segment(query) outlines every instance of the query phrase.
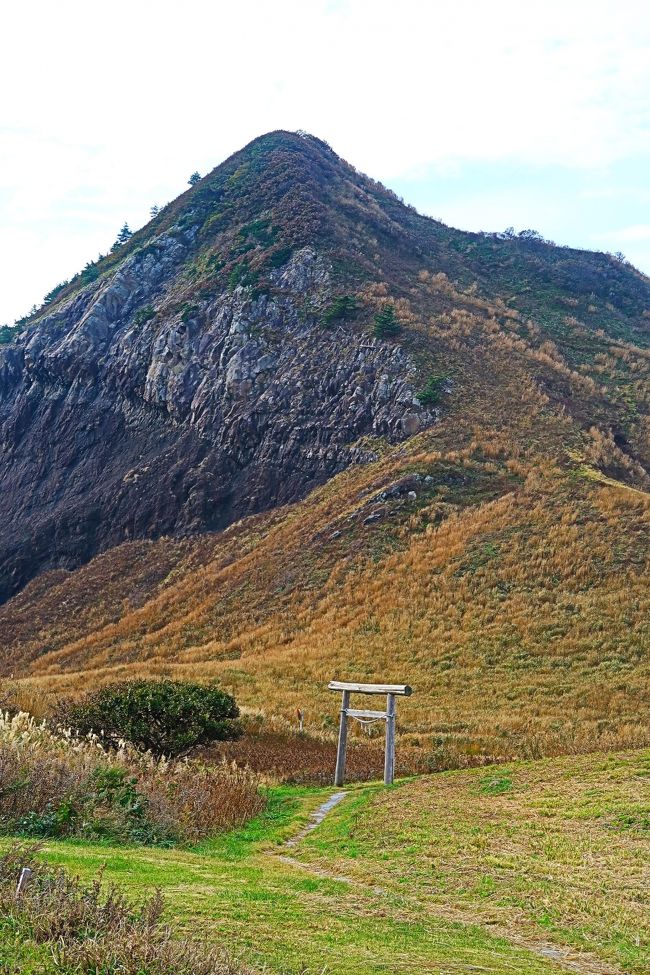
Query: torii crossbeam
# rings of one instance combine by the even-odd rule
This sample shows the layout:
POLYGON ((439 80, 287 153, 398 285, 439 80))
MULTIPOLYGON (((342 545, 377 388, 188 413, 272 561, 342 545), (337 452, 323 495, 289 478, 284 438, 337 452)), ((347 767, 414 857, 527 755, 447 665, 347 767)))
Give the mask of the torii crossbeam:
POLYGON ((328 685, 329 690, 342 691, 342 701, 336 766, 334 784, 341 787, 344 782, 347 739, 347 718, 351 717, 363 720, 385 720, 386 724, 384 773, 384 784, 391 785, 394 779, 395 751, 395 742, 396 696, 410 696, 413 690, 409 685, 387 684, 372 684, 345 682, 333 680, 328 685), (371 694, 369 695, 386 694, 387 698, 386 711, 355 710, 349 707, 350 693, 371 694))

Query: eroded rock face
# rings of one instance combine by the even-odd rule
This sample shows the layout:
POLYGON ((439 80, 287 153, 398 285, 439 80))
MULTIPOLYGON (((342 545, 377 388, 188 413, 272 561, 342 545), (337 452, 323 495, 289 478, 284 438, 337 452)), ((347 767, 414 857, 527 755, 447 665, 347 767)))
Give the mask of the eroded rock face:
POLYGON ((0 596, 7 597, 42 567, 75 566, 99 551, 128 538, 220 528, 246 514, 295 499, 352 462, 369 459, 354 443, 364 435, 377 435, 395 442, 434 420, 414 399, 412 363, 397 345, 377 342, 358 329, 327 330, 319 322, 319 311, 332 296, 328 265, 310 248, 304 248, 273 273, 273 293, 255 297, 240 287, 194 307, 175 310, 170 295, 189 244, 169 235, 128 261, 106 282, 92 286, 34 327, 16 344, 0 350, 0 482, 3 502, 0 514, 0 596))

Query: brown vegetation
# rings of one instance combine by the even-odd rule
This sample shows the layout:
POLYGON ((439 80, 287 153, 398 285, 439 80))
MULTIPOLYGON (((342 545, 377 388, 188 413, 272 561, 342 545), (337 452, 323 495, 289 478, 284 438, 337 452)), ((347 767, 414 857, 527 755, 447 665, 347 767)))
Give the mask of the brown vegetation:
POLYGON ((209 768, 199 762, 167 762, 125 747, 107 754, 97 738, 74 739, 69 733, 54 732, 23 713, 10 718, 0 715, 0 830, 36 836, 81 836, 89 839, 151 843, 200 840, 218 831, 239 826, 262 810, 265 802, 256 777, 248 771, 217 763, 209 768))
POLYGON ((50 949, 38 971, 56 972, 60 975, 95 975, 99 972, 119 972, 124 975, 170 975, 245 975, 249 970, 230 961, 222 950, 175 936, 162 920, 164 901, 158 892, 138 907, 132 906, 116 886, 102 887, 101 878, 89 885, 37 860, 38 846, 25 844, 16 844, 0 857, 0 914, 9 929, 5 934, 17 954, 31 955, 30 946, 46 946, 50 949), (34 873, 20 893, 16 893, 18 878, 23 867, 29 867, 34 873))
MULTIPOLYGON (((249 726, 244 737, 237 741, 219 743, 201 750, 200 759, 207 763, 227 761, 241 768, 248 768, 274 781, 289 784, 331 785, 336 761, 336 744, 331 735, 312 735, 273 728, 265 730, 263 725, 257 729, 249 726)), ((377 780, 383 778, 384 758, 383 739, 360 741, 352 732, 348 748, 346 762, 346 782, 357 782, 377 780)), ((397 752, 396 773, 399 777, 429 770, 420 751, 411 747, 403 747, 397 752)))
MULTIPOLYGON (((0 610, 1 667, 5 675, 15 674, 15 699, 44 714, 54 697, 127 676, 216 677, 247 708, 291 720, 297 707, 306 709, 306 731, 335 734, 337 703, 325 688, 330 677, 408 679, 416 693, 398 710, 402 741, 423 748, 430 767, 644 744, 649 738, 648 588, 650 427, 646 417, 650 394, 645 279, 606 257, 530 242, 462 234, 406 211, 392 194, 346 167, 319 141, 274 132, 237 155, 213 176, 231 202, 221 241, 205 182, 186 196, 206 209, 205 240, 223 247, 267 209, 290 244, 312 241, 336 262, 341 287, 358 301, 360 313, 350 326, 369 336, 375 311, 390 303, 401 325, 399 341, 412 357, 423 388, 432 375, 449 380, 437 406, 441 422, 398 447, 368 438, 356 446, 367 463, 344 471, 299 503, 241 521, 221 533, 179 541, 129 542, 108 551, 73 573, 58 571, 40 576, 0 610), (416 475, 409 491, 398 488, 416 475)), ((264 742, 268 764, 286 767, 273 741, 264 742)), ((189 301, 202 286, 220 287, 219 281, 187 280, 189 301)), ((184 198, 164 218, 176 219, 184 198)))
MULTIPOLYGON (((127 565, 129 545, 106 555, 52 587, 45 602, 20 596, 32 628, 10 652, 32 661, 28 676, 16 683, 22 694, 59 694, 120 677, 145 673, 196 678, 217 676, 244 706, 291 720, 298 706, 306 710, 306 731, 335 731, 337 703, 325 687, 332 676, 410 680, 415 695, 400 708, 399 729, 409 742, 424 746, 434 763, 446 767, 468 756, 478 760, 639 745, 648 741, 648 610, 647 563, 650 511, 646 494, 602 476, 579 459, 560 466, 519 452, 510 458, 496 435, 459 451, 432 451, 425 437, 409 456, 389 451, 378 463, 343 474, 302 503, 196 544, 213 546, 213 556, 199 572, 179 564, 175 579, 138 609, 127 607, 115 623, 110 582, 92 611, 108 616, 103 626, 69 618, 67 642, 62 604, 83 596, 85 573, 101 574, 117 556, 127 565), (410 470, 433 478, 430 487, 422 480, 416 502, 401 498, 374 503, 372 499, 410 470), (370 526, 362 524, 368 512, 377 509, 382 516, 370 526), (42 642, 53 644, 51 652, 34 659, 42 642)), ((168 545, 163 541, 149 546, 152 559, 168 545)), ((10 609, 4 610, 7 633, 10 609)))

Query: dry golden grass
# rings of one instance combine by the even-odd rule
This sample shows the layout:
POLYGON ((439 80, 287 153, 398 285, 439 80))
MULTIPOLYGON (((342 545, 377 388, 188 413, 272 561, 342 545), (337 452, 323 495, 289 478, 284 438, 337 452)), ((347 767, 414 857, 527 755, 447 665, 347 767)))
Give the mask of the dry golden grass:
POLYGON ((262 811, 265 804, 259 778, 246 769, 237 769, 226 763, 174 762, 144 754, 126 745, 107 753, 96 736, 76 738, 69 732, 53 730, 21 712, 11 718, 0 712, 0 832, 35 836, 82 837, 86 839, 149 843, 195 841, 241 825, 262 811))
MULTIPOLYGON (((489 454, 477 444, 457 452, 390 453, 375 465, 346 472, 301 504, 197 544, 214 546, 199 570, 178 562, 177 575, 140 608, 127 608, 118 620, 95 626, 33 661, 19 685, 21 694, 57 694, 120 676, 148 673, 190 677, 219 676, 243 705, 292 720, 297 706, 307 710, 307 730, 333 728, 338 701, 325 688, 331 676, 407 680, 416 688, 413 698, 400 704, 399 723, 409 742, 425 744, 436 764, 449 767, 452 755, 497 758, 638 745, 648 742, 648 598, 647 575, 649 505, 642 491, 584 476, 584 464, 565 471, 554 465, 503 459, 494 440, 489 454), (362 525, 370 499, 407 470, 429 471, 434 485, 371 526, 362 525)), ((51 601, 83 590, 85 572, 99 572, 98 560, 61 582, 51 601)), ((18 645, 33 659, 43 636, 42 624, 18 645)), ((152 552, 165 551, 164 540, 150 547, 152 552)), ((44 622, 63 631, 63 619, 44 622)), ((102 597, 111 614, 109 586, 102 597)), ((128 545, 119 556, 128 563, 128 545)))
MULTIPOLYGON (((213 763, 235 763, 238 768, 248 769, 273 783, 319 785, 331 785, 336 761, 337 744, 328 734, 308 735, 289 728, 285 722, 277 720, 259 723, 246 722, 246 734, 236 741, 218 742, 197 751, 197 758, 209 765, 213 763)), ((346 783, 382 780, 384 772, 384 745, 376 728, 377 736, 370 737, 350 734, 346 760, 346 783)), ((429 770, 419 749, 402 747, 397 754, 395 776, 408 776, 429 770)))

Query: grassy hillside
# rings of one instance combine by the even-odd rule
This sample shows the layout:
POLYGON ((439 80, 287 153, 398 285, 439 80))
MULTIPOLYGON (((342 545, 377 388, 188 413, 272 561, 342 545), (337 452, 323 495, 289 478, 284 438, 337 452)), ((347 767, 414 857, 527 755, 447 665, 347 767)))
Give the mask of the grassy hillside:
POLYGON ((566 457, 563 466, 523 453, 512 459, 498 437, 457 450, 433 450, 438 433, 422 435, 409 451, 389 449, 380 461, 344 472, 301 504, 241 523, 220 535, 193 540, 127 544, 74 573, 40 578, 3 609, 0 624, 7 669, 23 670, 21 694, 59 693, 127 674, 157 673, 199 677, 218 676, 246 707, 291 718, 297 706, 307 709, 307 728, 332 727, 338 704, 325 688, 331 676, 409 680, 415 695, 400 706, 399 725, 410 741, 422 743, 438 766, 456 758, 533 756, 602 747, 622 747, 647 743, 648 684, 648 495, 604 476, 578 459, 566 457))
MULTIPOLYGON (((578 972, 587 975, 642 975, 650 962, 644 872, 648 854, 647 805, 643 797, 650 757, 646 751, 557 762, 526 763, 410 780, 388 790, 374 786, 355 787, 319 827, 292 846, 286 847, 328 793, 322 790, 275 788, 267 813, 242 830, 185 850, 118 849, 79 842, 48 842, 43 855, 51 862, 89 879, 103 866, 105 882, 114 881, 136 900, 155 887, 161 888, 176 931, 208 939, 272 973, 358 975, 485 972, 496 975, 578 972)), ((20 940, 14 923, 13 958, 31 958, 29 941, 20 940)))

